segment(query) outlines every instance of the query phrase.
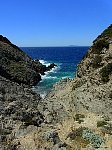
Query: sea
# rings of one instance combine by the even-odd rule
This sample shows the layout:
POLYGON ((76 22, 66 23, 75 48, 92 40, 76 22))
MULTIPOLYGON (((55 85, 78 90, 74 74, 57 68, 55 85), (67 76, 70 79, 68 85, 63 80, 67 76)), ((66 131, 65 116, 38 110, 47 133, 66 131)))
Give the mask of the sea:
POLYGON ((43 64, 47 66, 51 64, 51 63, 55 63, 57 66, 50 71, 45 73, 45 75, 42 75, 42 79, 34 88, 33 86, 33 90, 40 94, 43 98, 45 97, 48 92, 50 92, 50 91, 54 84, 55 84, 61 80, 67 78, 73 79, 75 76, 76 71, 77 69, 77 65, 81 60, 86 53, 89 47, 87 46, 80 46, 82 47, 76 46, 72 46, 70 47, 22 47, 21 49, 25 52, 31 57, 35 60, 38 60, 43 64))

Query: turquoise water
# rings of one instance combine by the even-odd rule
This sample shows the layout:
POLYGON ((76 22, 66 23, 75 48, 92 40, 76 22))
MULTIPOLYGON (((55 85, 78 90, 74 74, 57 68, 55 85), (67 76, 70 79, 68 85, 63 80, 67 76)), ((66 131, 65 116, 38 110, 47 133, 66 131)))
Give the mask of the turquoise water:
POLYGON ((23 50, 24 51, 34 59, 38 59, 41 63, 48 66, 50 63, 54 63, 58 66, 54 68, 50 71, 48 73, 47 71, 43 77, 42 75, 42 80, 33 88, 36 92, 42 94, 40 95, 44 97, 47 93, 48 93, 55 83, 62 79, 67 78, 74 78, 77 67, 77 65, 81 60, 84 55, 87 51, 89 47, 24 47, 23 50))

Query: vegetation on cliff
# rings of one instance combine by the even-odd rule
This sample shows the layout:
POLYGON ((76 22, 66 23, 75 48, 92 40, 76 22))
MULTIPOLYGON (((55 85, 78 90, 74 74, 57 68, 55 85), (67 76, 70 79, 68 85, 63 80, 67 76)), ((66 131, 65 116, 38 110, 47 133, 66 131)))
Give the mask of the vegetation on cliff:
POLYGON ((41 64, 39 61, 35 61, 21 50, 20 48, 10 42, 7 38, 0 35, 0 75, 4 77, 20 84, 22 83, 28 85, 34 85, 38 83, 41 79, 41 78, 40 74, 44 74, 45 71, 49 71, 51 69, 56 65, 54 64, 49 65, 51 66, 46 67, 46 66, 41 64))

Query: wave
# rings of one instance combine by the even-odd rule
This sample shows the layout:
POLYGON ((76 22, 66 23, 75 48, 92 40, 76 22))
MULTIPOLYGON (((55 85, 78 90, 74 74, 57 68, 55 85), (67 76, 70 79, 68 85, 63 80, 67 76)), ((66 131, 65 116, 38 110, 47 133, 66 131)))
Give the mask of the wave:
POLYGON ((46 61, 42 60, 39 60, 39 62, 47 67, 51 64, 50 63, 46 61))
POLYGON ((43 75, 41 76, 42 80, 49 79, 58 79, 56 78, 58 77, 54 76, 43 75))
POLYGON ((72 79, 72 77, 70 76, 65 76, 61 78, 62 80, 67 78, 72 79))
MULTIPOLYGON (((60 68, 60 64, 58 63, 54 63, 58 66, 56 66, 49 71, 47 71, 46 70, 45 75, 41 75, 41 78, 44 79, 56 79, 58 77, 54 76, 51 76, 51 73, 57 73, 57 72, 60 68)), ((51 63, 44 60, 39 60, 40 64, 41 62, 42 64, 47 66, 48 67, 51 63)))
MULTIPOLYGON (((60 68, 61 63, 56 63, 54 64, 58 65, 53 68, 52 69, 52 70, 46 72, 53 72, 57 70, 57 69, 61 69, 60 68)), ((40 60, 38 61, 44 65, 46 65, 47 68, 51 63, 52 65, 52 62, 49 62, 44 60, 40 60)), ((53 63, 54 63, 54 62, 53 61, 53 63)))

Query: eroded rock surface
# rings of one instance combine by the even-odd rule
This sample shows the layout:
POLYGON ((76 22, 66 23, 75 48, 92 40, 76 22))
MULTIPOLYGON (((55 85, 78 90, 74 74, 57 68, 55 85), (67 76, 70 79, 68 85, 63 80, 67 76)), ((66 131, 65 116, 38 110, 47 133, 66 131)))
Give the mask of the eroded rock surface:
POLYGON ((93 46, 88 50, 88 52, 78 66, 77 74, 75 78, 71 80, 69 79, 65 79, 56 84, 49 94, 43 99, 35 93, 30 89, 24 85, 20 85, 2 77, 0 78, 1 82, 0 104, 1 116, 0 115, 1 123, 0 138, 1 142, 0 149, 15 150, 97 150, 112 150, 112 43, 112 25, 107 29, 93 42, 93 46))

